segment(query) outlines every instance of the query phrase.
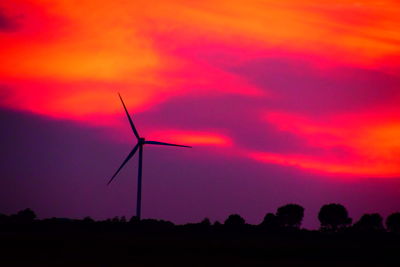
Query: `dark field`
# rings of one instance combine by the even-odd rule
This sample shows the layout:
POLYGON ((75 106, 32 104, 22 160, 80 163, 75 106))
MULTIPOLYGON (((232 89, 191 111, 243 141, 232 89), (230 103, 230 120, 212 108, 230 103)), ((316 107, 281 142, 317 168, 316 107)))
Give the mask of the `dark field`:
POLYGON ((116 227, 103 225, 65 226, 51 227, 43 226, 31 226, 13 230, 9 229, 0 233, 1 253, 1 266, 400 266, 400 236, 388 232, 374 233, 354 233, 350 232, 336 233, 323 233, 303 230, 271 232, 260 229, 254 226, 246 226, 239 229, 226 229, 222 227, 193 225, 189 226, 170 226, 163 229, 156 229, 136 227, 128 224, 116 227))

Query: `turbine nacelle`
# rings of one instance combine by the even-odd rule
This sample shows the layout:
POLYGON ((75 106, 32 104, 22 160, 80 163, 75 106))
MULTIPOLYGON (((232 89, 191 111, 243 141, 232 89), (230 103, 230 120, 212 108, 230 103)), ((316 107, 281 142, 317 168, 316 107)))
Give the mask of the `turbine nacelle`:
POLYGON ((141 144, 145 144, 145 138, 140 137, 139 139, 138 137, 138 143, 141 144))

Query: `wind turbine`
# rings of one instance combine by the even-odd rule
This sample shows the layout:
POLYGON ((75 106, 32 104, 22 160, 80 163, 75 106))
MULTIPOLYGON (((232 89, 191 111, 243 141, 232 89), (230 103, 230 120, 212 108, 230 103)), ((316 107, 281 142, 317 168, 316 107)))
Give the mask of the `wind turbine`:
POLYGON ((191 146, 181 145, 174 144, 156 141, 147 141, 144 137, 140 137, 140 136, 134 124, 122 98, 120 94, 118 94, 124 108, 130 124, 134 134, 137 140, 137 143, 130 153, 128 155, 119 168, 112 177, 107 184, 108 186, 112 182, 117 175, 126 164, 135 154, 139 149, 139 159, 138 176, 137 193, 137 197, 136 216, 139 220, 141 216, 141 201, 142 179, 142 170, 143 152, 143 148, 145 144, 154 145, 177 146, 175 147, 186 147, 191 148, 191 146))

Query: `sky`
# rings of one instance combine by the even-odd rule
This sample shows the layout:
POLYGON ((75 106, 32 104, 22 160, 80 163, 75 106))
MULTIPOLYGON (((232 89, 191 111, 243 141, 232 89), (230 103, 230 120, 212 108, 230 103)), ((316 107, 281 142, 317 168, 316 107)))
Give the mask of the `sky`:
POLYGON ((0 115, 2 127, 0 134, 1 155, 0 160, 0 213, 12 213, 29 206, 41 217, 91 217, 101 219, 117 216, 131 217, 135 210, 137 158, 131 161, 108 188, 106 183, 136 143, 118 97, 120 91, 141 135, 149 139, 192 145, 192 149, 145 146, 142 217, 170 220, 176 223, 197 222, 205 217, 222 222, 229 214, 239 213, 250 223, 259 223, 267 212, 275 212, 278 207, 292 202, 305 207, 304 227, 318 227, 317 212, 324 203, 340 203, 346 206, 355 221, 364 213, 378 212, 385 216, 398 210, 400 205, 400 46, 400 5, 399 1, 309 0, 200 1, 46 0, 0 0, 0 115))

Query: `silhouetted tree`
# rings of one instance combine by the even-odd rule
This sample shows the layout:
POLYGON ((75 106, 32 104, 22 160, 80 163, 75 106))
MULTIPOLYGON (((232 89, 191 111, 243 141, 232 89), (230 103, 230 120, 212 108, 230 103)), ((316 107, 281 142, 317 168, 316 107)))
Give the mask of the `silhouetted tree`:
POLYGON ((120 218, 120 222, 125 223, 127 222, 125 221, 127 221, 125 216, 123 216, 120 218))
POLYGON ((132 216, 130 220, 129 219, 129 223, 135 224, 140 222, 140 219, 136 216, 132 216))
POLYGON ((396 233, 400 233, 400 212, 396 212, 388 216, 386 220, 386 226, 388 231, 396 233))
POLYGON ((14 218, 15 218, 16 221, 20 222, 27 223, 31 222, 36 219, 36 215, 31 209, 27 208, 27 209, 22 210, 17 213, 14 218))
POLYGON ((318 217, 319 220, 321 224, 321 229, 323 229, 335 231, 351 224, 352 220, 353 219, 349 218, 348 213, 346 209, 343 205, 339 204, 335 204, 333 203, 331 204, 323 205, 319 212, 318 217))
POLYGON ((0 223, 4 223, 7 222, 8 216, 4 214, 0 213, 0 223))
POLYGON ((211 228, 211 223, 209 219, 208 218, 204 218, 201 222, 197 223, 190 223, 183 225, 182 229, 184 229, 189 232, 196 233, 201 233, 211 228))
POLYGON ((288 204, 279 208, 278 209, 276 215, 278 221, 282 227, 286 227, 299 228, 301 224, 304 214, 304 209, 302 206, 295 204, 288 204))
POLYGON ((245 223, 245 221, 240 215, 236 214, 231 214, 233 215, 229 215, 229 217, 225 220, 224 225, 230 227, 239 227, 244 225, 245 223))
POLYGON ((267 213, 264 218, 261 224, 259 225, 263 228, 268 229, 275 229, 279 228, 280 225, 278 219, 276 215, 272 213, 267 213))
POLYGON ((354 229, 362 231, 383 231, 384 229, 383 223, 383 219, 380 214, 376 213, 372 213, 374 214, 365 214, 361 217, 359 221, 354 224, 354 229))
POLYGON ((200 223, 201 225, 206 226, 210 226, 211 224, 210 220, 207 218, 203 219, 200 223))
POLYGON ((213 227, 215 230, 220 230, 222 227, 222 225, 218 220, 214 222, 213 227))
POLYGON ((150 219, 141 219, 139 223, 140 227, 142 227, 146 229, 155 229, 159 230, 174 227, 174 224, 171 222, 162 220, 150 219))
POLYGON ((86 216, 83 220, 83 222, 88 223, 94 223, 95 222, 90 216, 86 216))
POLYGON ((115 216, 111 221, 114 223, 119 223, 120 222, 120 218, 117 216, 115 216))

